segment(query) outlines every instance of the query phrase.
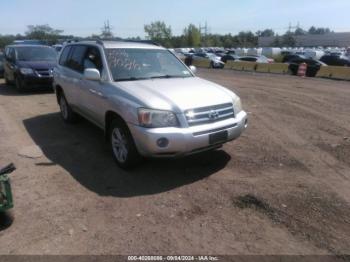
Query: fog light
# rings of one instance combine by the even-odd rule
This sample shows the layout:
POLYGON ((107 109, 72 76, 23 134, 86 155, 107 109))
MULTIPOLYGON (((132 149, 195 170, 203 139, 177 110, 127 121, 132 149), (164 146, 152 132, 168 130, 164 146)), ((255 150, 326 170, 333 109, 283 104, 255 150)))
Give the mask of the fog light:
POLYGON ((157 143, 158 147, 163 148, 167 147, 169 144, 169 140, 166 138, 161 138, 157 140, 157 143))

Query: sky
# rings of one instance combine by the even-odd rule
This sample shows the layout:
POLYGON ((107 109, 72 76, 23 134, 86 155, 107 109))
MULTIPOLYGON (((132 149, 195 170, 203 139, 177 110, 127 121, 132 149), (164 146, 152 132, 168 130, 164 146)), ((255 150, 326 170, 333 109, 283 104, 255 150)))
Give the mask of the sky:
POLYGON ((192 23, 198 26, 208 23, 210 33, 224 34, 228 33, 235 34, 241 31, 256 31, 270 28, 279 33, 285 32, 290 24, 295 25, 299 23, 302 28, 307 29, 313 25, 320 27, 328 27, 337 32, 350 32, 349 16, 350 12, 350 0, 319 0, 315 1, 295 0, 189 0, 90 0, 0 0, 0 34, 9 34, 24 33, 28 25, 49 24, 52 28, 64 30, 64 34, 72 34, 78 36, 87 36, 100 33, 105 21, 109 20, 115 36, 128 37, 145 36, 143 26, 157 20, 160 20, 171 26, 174 35, 180 35, 188 24, 192 23))

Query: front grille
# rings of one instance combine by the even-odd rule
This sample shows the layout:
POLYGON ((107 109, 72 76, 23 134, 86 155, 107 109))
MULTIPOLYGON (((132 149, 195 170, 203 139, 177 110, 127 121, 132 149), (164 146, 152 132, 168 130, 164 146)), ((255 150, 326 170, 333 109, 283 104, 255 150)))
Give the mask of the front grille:
POLYGON ((216 122, 235 117, 234 112, 233 105, 232 103, 228 103, 226 104, 217 105, 206 107, 198 108, 190 110, 185 111, 185 113, 186 119, 189 125, 189 126, 193 126, 206 124, 216 122))
POLYGON ((46 69, 39 69, 35 70, 36 74, 40 77, 48 77, 52 76, 52 70, 46 69))

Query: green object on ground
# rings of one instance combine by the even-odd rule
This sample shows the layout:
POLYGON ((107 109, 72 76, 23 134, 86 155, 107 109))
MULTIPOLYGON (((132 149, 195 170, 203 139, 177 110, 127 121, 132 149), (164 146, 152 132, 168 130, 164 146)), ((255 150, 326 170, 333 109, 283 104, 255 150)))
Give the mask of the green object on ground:
POLYGON ((11 164, 0 171, 0 212, 3 212, 9 209, 13 208, 13 198, 11 188, 10 179, 7 174, 8 174, 15 170, 15 166, 11 164))

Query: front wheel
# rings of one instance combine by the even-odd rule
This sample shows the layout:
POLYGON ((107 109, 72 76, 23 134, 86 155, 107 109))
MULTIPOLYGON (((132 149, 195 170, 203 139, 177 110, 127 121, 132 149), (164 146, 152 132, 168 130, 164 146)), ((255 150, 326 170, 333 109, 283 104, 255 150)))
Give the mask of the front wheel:
POLYGON ((12 84, 8 78, 5 72, 4 77, 6 86, 7 84, 8 86, 12 84))
POLYGON ((109 134, 109 140, 112 153, 115 160, 118 166, 124 169, 130 168, 136 165, 140 161, 140 156, 136 148, 134 141, 130 132, 126 124, 119 120, 113 120, 110 127, 109 134))
POLYGON ((64 95, 62 94, 60 94, 59 99, 59 103, 61 115, 63 120, 67 123, 72 123, 76 122, 77 116, 76 114, 69 105, 64 95))
POLYGON ((18 92, 23 92, 24 90, 24 85, 22 80, 18 77, 17 76, 15 81, 16 85, 16 88, 18 92))

